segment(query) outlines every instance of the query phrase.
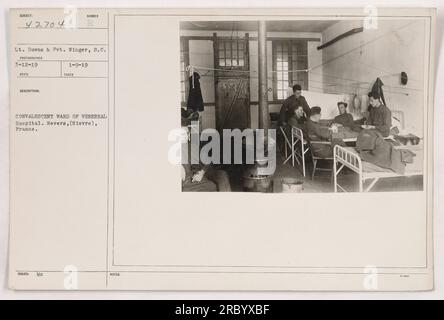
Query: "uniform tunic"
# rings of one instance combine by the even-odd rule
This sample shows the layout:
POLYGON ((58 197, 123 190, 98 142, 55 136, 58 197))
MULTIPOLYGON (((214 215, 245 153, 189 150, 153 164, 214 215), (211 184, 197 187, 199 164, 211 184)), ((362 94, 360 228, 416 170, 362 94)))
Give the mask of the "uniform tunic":
MULTIPOLYGON (((311 142, 316 141, 326 141, 330 140, 331 136, 331 131, 326 127, 322 126, 318 123, 308 119, 306 123, 306 129, 308 137, 311 142)), ((312 152, 314 156, 325 158, 332 156, 333 150, 331 144, 317 144, 315 143, 311 145, 312 152)))
POLYGON ((304 132, 305 130, 305 124, 307 120, 304 116, 303 116, 299 118, 295 115, 291 117, 290 117, 287 122, 290 126, 293 126, 302 129, 304 132))
POLYGON ((349 127, 350 128, 354 127, 354 122, 353 117, 352 115, 348 113, 343 113, 345 114, 341 114, 335 117, 334 122, 342 125, 345 127, 349 127))
POLYGON ((370 125, 375 126, 378 131, 385 137, 386 137, 390 134, 391 124, 392 124, 391 119, 391 111, 383 104, 382 104, 378 107, 370 107, 369 112, 369 117, 366 124, 370 125))
POLYGON ((301 105, 307 117, 310 115, 310 108, 305 98, 306 97, 300 96, 297 99, 295 95, 292 95, 286 99, 283 104, 280 111, 280 120, 279 118, 280 124, 281 124, 288 121, 294 114, 296 109, 301 105))

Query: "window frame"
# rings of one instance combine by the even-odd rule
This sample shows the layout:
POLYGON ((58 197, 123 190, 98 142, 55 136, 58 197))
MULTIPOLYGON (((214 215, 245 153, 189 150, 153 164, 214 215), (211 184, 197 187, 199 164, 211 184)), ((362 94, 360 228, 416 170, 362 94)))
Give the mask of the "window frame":
MULTIPOLYGON (((297 79, 300 75, 290 71, 296 70, 297 66, 297 59, 301 57, 305 57, 304 62, 304 68, 297 68, 300 69, 308 69, 308 40, 296 39, 272 39, 272 50, 273 82, 273 100, 276 101, 281 102, 285 100, 285 98, 279 98, 279 91, 282 89, 278 89, 278 73, 276 72, 278 68, 277 64, 278 52, 278 45, 287 46, 288 62, 288 70, 284 71, 287 73, 287 88, 288 88, 297 83, 301 84, 302 90, 308 90, 308 73, 300 73, 303 74, 301 81, 297 79), (298 54, 298 53, 294 51, 294 46, 301 46, 302 50, 302 54, 298 54)), ((279 80, 284 82, 285 80, 279 80)))
POLYGON ((180 37, 180 71, 181 75, 180 80, 181 84, 181 88, 180 92, 181 96, 181 106, 182 106, 186 105, 187 101, 187 96, 189 84, 188 73, 185 68, 189 65, 189 38, 187 37, 180 37), (183 88, 184 90, 181 89, 183 88))
MULTIPOLYGON (((240 37, 225 37, 217 36, 217 48, 215 48, 217 51, 214 56, 215 56, 216 68, 230 70, 249 70, 249 43, 248 45, 249 37, 247 32, 244 37, 238 36, 240 37), (226 43, 228 42, 236 42, 237 46, 236 47, 236 59, 238 63, 236 66, 230 65, 231 66, 225 65, 221 65, 221 59, 227 60, 227 48, 226 43), (239 65, 239 54, 242 51, 243 58, 243 65, 239 65), (222 59, 221 54, 220 46, 223 42, 224 46, 224 51, 223 49, 224 55, 222 59), (239 43, 243 44, 242 50, 240 50, 239 43)), ((231 43, 230 54, 231 65, 232 64, 233 58, 233 47, 231 43)))

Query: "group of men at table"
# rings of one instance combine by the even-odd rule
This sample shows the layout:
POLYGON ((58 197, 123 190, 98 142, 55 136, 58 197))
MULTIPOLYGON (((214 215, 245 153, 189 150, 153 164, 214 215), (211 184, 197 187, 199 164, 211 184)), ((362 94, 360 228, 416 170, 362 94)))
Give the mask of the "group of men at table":
POLYGON ((311 141, 332 141, 331 145, 317 145, 313 144, 312 151, 315 155, 322 157, 328 157, 332 155, 332 146, 335 144, 345 144, 339 139, 334 140, 334 132, 336 132, 342 127, 355 132, 359 132, 363 129, 377 130, 383 137, 389 136, 392 123, 391 111, 382 103, 381 98, 377 92, 369 92, 369 101, 368 116, 364 123, 359 123, 354 121, 352 114, 347 112, 347 103, 342 101, 337 103, 338 109, 338 114, 330 125, 324 125, 320 123, 322 109, 318 106, 314 106, 310 108, 304 96, 301 95, 301 86, 297 84, 293 86, 293 95, 289 96, 284 102, 280 110, 279 121, 279 126, 293 126, 301 129, 306 137, 311 141))

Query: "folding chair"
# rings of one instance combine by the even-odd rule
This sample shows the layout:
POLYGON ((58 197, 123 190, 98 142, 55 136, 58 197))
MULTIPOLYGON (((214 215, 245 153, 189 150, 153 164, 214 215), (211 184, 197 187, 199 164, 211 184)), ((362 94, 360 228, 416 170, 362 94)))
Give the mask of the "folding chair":
POLYGON ((305 157, 306 153, 310 151, 308 143, 304 138, 303 135, 303 131, 299 128, 292 126, 291 129, 291 146, 292 164, 294 167, 295 163, 295 159, 300 166, 302 161, 302 172, 304 177, 306 176, 305 161, 305 157), (300 145, 300 148, 298 148, 298 145, 300 145))
POLYGON ((333 180, 333 163, 332 164, 332 168, 318 168, 317 166, 318 160, 329 160, 334 161, 333 153, 330 157, 321 157, 314 155, 312 146, 317 144, 318 145, 328 145, 332 146, 330 141, 311 141, 310 143, 310 147, 313 163, 312 180, 314 180, 314 178, 316 170, 321 171, 328 171, 332 172, 332 177, 331 177, 333 180))
POLYGON ((292 160, 292 152, 289 156, 288 153, 288 149, 292 150, 292 144, 286 132, 285 131, 285 127, 283 126, 279 126, 280 130, 284 138, 285 158, 283 164, 287 163, 291 158, 292 160))

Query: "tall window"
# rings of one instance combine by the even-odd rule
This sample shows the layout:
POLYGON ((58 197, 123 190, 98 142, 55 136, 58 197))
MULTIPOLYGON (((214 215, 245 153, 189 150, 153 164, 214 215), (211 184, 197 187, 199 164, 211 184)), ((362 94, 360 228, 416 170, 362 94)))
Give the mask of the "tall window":
POLYGON ((284 99, 287 95, 287 90, 289 86, 289 50, 288 43, 284 42, 273 42, 274 60, 275 79, 274 91, 275 97, 279 100, 284 99))
POLYGON ((186 70, 186 68, 188 64, 189 59, 188 54, 189 54, 188 45, 188 39, 184 38, 181 38, 180 43, 180 58, 181 90, 181 101, 182 103, 186 103, 187 95, 186 97, 188 82, 188 73, 186 70))
POLYGON ((235 39, 218 39, 218 57, 219 61, 218 62, 220 67, 238 68, 242 68, 247 65, 247 63, 245 54, 246 50, 245 45, 245 39, 239 38, 235 39))
POLYGON ((295 84, 300 84, 303 90, 307 90, 308 86, 308 73, 300 70, 308 69, 307 41, 301 40, 272 40, 273 54, 273 69, 275 72, 273 73, 274 91, 274 99, 278 100, 282 100, 286 98, 288 94, 287 95, 288 88, 293 86, 295 84))

